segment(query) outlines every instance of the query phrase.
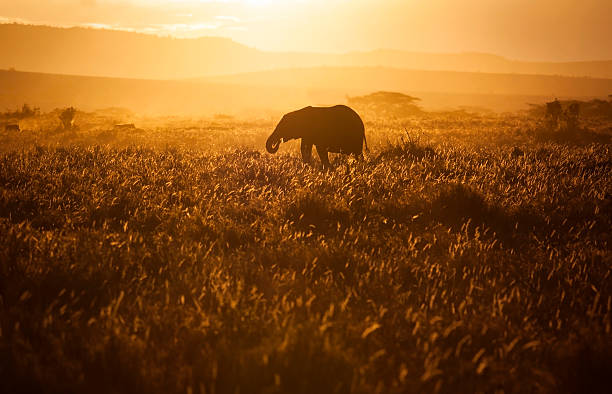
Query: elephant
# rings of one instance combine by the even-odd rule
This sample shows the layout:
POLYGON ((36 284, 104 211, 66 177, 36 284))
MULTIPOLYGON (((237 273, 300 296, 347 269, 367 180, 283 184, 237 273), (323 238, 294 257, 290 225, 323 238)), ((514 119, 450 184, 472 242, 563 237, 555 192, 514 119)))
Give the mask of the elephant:
POLYGON ((331 168, 327 152, 353 154, 358 158, 363 158, 362 150, 364 142, 366 150, 368 150, 363 121, 354 110, 343 104, 330 107, 314 107, 310 106, 285 114, 280 121, 266 143, 266 148, 269 153, 277 153, 280 143, 294 139, 301 138, 301 150, 302 158, 305 163, 311 163, 312 147, 314 145, 324 168, 331 168))

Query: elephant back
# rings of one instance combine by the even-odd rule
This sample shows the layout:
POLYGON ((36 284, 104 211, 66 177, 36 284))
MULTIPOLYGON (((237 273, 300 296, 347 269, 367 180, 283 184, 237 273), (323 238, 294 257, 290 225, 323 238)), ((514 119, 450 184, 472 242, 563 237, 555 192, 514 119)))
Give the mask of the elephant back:
POLYGON ((313 131, 318 132, 319 143, 327 148, 330 152, 347 153, 361 153, 362 149, 362 143, 365 134, 365 130, 363 122, 357 113, 349 107, 342 105, 331 107, 321 108, 316 116, 318 124, 313 127, 313 131))

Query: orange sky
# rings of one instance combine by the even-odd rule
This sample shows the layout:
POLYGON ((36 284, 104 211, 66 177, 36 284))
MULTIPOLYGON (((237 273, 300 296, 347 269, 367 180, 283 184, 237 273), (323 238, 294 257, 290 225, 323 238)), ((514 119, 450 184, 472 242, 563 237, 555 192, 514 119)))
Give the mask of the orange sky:
POLYGON ((211 35, 228 37, 250 46, 268 50, 341 52, 382 48, 434 52, 452 52, 473 51, 494 53, 521 60, 612 60, 612 0, 43 0, 0 0, 0 22, 20 22, 66 26, 84 25, 109 27, 184 37, 211 35))

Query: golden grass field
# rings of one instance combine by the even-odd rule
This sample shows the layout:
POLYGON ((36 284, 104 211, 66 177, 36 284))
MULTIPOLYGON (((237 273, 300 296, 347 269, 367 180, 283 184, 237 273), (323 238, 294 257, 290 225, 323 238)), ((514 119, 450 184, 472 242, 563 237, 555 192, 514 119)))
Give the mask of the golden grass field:
POLYGON ((612 374, 612 165, 610 121, 589 120, 575 133, 545 130, 540 119, 522 115, 427 114, 409 119, 366 118, 366 133, 370 150, 363 162, 335 155, 331 172, 302 164, 297 143, 284 144, 276 156, 265 152, 264 143, 278 119, 192 118, 144 118, 113 112, 77 113, 75 131, 57 131, 53 113, 20 122, 22 133, 0 132, 0 354, 0 392, 100 393, 258 393, 555 392, 582 393, 607 392, 612 374), (116 130, 113 123, 135 122, 136 129, 116 130))

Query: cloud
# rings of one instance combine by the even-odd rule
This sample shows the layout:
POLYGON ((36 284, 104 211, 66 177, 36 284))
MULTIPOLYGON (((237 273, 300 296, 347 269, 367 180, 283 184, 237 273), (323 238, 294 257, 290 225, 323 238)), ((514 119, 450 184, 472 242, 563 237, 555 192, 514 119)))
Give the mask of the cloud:
POLYGON ((6 17, 0 16, 0 23, 4 24, 9 23, 17 23, 26 24, 29 23, 25 20, 20 18, 6 17))
POLYGON ((225 21, 229 21, 237 23, 241 22, 241 19, 237 17, 233 16, 229 16, 222 15, 214 17, 216 18, 216 19, 225 21))

